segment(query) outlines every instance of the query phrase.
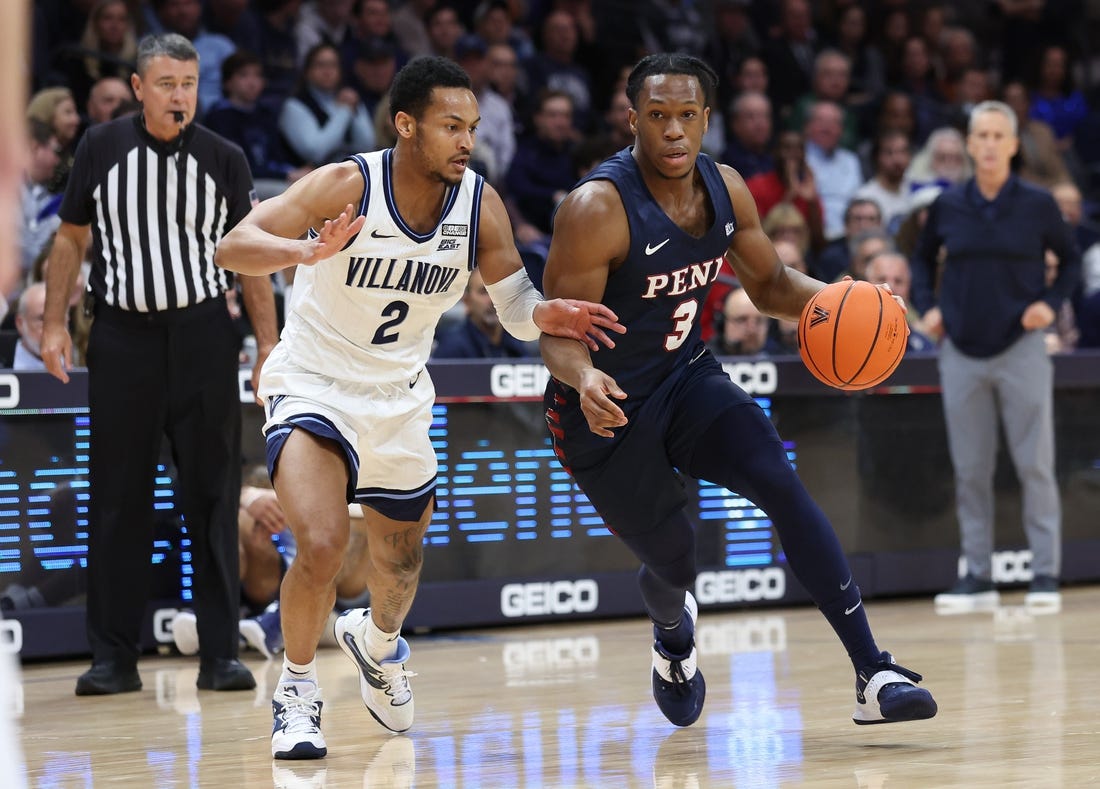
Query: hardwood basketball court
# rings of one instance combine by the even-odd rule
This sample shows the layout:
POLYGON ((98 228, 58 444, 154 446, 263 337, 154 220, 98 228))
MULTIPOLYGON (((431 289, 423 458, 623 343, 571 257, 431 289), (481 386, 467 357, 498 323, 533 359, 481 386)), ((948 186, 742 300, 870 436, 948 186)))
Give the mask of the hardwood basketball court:
POLYGON ((269 754, 270 692, 281 665, 244 655, 261 685, 255 692, 217 693, 195 690, 197 659, 152 656, 139 663, 145 690, 115 697, 76 698, 72 688, 86 661, 25 665, 17 698, 30 787, 466 787, 750 787, 799 786, 881 789, 954 786, 1057 787, 1100 785, 1100 629, 1100 586, 1065 589, 1062 613, 1037 615, 1023 608, 1023 591, 1003 593, 1001 607, 984 613, 938 617, 929 599, 870 602, 869 614, 881 647, 893 652, 901 664, 923 673, 941 708, 931 721, 877 726, 853 725, 854 678, 839 643, 813 607, 701 613, 697 637, 709 694, 699 723, 680 731, 663 720, 649 694, 648 622, 638 619, 505 628, 410 637, 418 722, 406 737, 386 734, 361 705, 355 671, 340 649, 323 648, 317 660, 326 701, 322 720, 330 755, 321 762, 273 762, 269 754))

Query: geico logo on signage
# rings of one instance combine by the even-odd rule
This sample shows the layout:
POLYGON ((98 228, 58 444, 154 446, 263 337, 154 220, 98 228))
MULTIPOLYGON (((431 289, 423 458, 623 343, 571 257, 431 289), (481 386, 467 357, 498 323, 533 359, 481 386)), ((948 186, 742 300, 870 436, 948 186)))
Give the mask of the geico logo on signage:
MULTIPOLYGON (((1001 551, 993 553, 991 559, 992 570, 991 575, 993 582, 1004 584, 1029 582, 1033 576, 1031 567, 1032 555, 1029 549, 1018 551, 1001 551)), ((967 571, 967 563, 965 558, 959 557, 959 574, 961 578, 967 571)))
POLYGON ((18 377, 13 374, 4 374, 0 376, 0 409, 12 409, 18 407, 20 399, 20 386, 18 377))
POLYGON ((752 602, 764 600, 779 600, 785 596, 785 572, 779 567, 737 569, 735 570, 702 572, 697 575, 695 586, 695 597, 700 604, 739 602, 752 602))
POLYGON ((542 396, 549 377, 549 372, 543 365, 535 364, 501 364, 492 366, 490 373, 491 392, 493 396, 500 397, 542 396))
POLYGON ((781 652, 787 649, 787 636, 785 619, 778 616, 752 616, 715 623, 708 623, 706 618, 700 621, 695 634, 695 640, 701 654, 730 654, 750 652, 781 652))
POLYGON ((23 633, 21 621, 13 620, 0 620, 0 654, 19 654, 23 645, 23 633))
POLYGON ((773 362, 763 361, 759 362, 746 362, 726 363, 722 364, 723 371, 727 373, 733 382, 743 389, 747 394, 771 394, 776 391, 778 375, 777 368, 773 362))
POLYGON ((598 604, 598 585, 593 579, 580 579, 573 581, 564 580, 552 582, 517 584, 508 584, 501 588, 501 613, 507 617, 517 617, 556 614, 589 613, 595 610, 598 604))

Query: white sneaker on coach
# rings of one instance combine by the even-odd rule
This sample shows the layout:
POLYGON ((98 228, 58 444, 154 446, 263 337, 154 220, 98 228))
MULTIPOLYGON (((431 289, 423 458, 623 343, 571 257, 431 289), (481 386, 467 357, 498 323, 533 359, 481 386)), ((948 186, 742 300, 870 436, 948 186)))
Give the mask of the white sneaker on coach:
POLYGON ((276 759, 318 759, 327 755, 327 747, 320 729, 321 713, 323 702, 320 689, 313 680, 292 681, 281 679, 273 695, 272 704, 274 721, 271 742, 272 757, 276 759))
POLYGON ((404 663, 409 659, 410 650, 405 638, 398 637, 396 644, 397 652, 395 656, 377 663, 367 654, 365 634, 370 614, 368 609, 359 608, 347 611, 338 617, 334 626, 334 633, 338 644, 353 662, 359 671, 361 696, 369 712, 381 725, 395 733, 407 731, 413 723, 414 713, 413 695, 408 679, 416 674, 405 670, 404 663))

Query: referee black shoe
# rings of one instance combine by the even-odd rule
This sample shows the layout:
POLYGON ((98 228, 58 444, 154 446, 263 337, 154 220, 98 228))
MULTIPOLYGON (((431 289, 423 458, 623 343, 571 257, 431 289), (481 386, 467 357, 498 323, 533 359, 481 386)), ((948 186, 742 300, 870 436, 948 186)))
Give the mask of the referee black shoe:
POLYGON ((196 684, 199 689, 220 691, 249 690, 256 688, 256 682, 251 672, 238 659, 215 658, 205 658, 201 660, 198 678, 196 684))
POLYGON ((92 667, 78 678, 75 691, 76 696, 109 695, 121 693, 139 691, 143 688, 139 673, 134 665, 124 665, 115 661, 101 661, 93 663, 92 667))

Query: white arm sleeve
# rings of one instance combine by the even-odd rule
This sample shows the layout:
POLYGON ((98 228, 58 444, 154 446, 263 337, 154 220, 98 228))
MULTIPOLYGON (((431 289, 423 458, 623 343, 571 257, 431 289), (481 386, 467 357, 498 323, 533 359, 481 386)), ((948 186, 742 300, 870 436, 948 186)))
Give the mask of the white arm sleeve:
POLYGON ((486 283, 486 289, 496 309, 502 325, 509 334, 522 341, 532 341, 539 338, 541 331, 533 320, 533 310, 543 299, 530 280, 525 269, 521 268, 516 272, 493 284, 486 283))

